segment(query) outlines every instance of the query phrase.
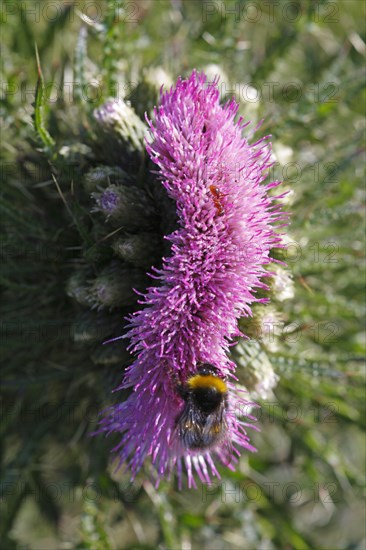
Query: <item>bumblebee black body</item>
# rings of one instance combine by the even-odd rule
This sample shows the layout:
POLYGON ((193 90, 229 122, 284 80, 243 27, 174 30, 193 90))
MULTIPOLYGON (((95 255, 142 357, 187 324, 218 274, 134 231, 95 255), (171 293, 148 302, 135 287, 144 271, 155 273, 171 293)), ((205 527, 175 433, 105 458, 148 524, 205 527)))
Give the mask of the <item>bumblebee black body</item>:
POLYGON ((198 367, 197 372, 186 381, 186 383, 178 388, 179 393, 185 402, 185 407, 176 422, 179 437, 185 448, 194 451, 205 451, 210 449, 223 442, 228 446, 226 415, 227 403, 227 388, 226 383, 223 378, 217 376, 217 370, 212 365, 204 364, 198 367))

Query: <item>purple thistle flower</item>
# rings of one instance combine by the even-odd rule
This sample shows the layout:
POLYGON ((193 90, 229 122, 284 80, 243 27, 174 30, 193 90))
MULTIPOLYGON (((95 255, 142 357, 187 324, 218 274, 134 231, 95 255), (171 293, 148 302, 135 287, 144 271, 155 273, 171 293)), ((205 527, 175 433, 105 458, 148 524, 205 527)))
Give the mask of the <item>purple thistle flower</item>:
POLYGON ((102 194, 100 198, 97 202, 97 203, 101 209, 103 211, 107 214, 111 213, 114 210, 118 203, 118 196, 114 191, 110 189, 106 189, 102 194))
POLYGON ((176 202, 179 228, 166 238, 172 242, 171 256, 164 259, 162 268, 150 276, 160 281, 157 286, 149 288, 142 302, 145 307, 130 317, 130 348, 137 356, 127 371, 122 384, 116 389, 133 388, 127 401, 107 410, 99 431, 121 433, 121 440, 113 450, 119 455, 119 466, 125 462, 134 477, 149 456, 160 478, 176 470, 180 483, 184 465, 188 475, 188 486, 195 485, 194 470, 203 482, 210 482, 211 475, 219 476, 214 460, 215 455, 233 470, 240 452, 235 445, 252 450, 246 430, 249 425, 238 417, 238 412, 250 418, 244 407, 249 404, 235 391, 235 365, 227 356, 231 340, 240 333, 236 323, 240 316, 251 316, 251 303, 260 301, 256 296, 256 288, 267 288, 261 279, 269 275, 264 266, 272 261, 269 255, 271 248, 280 244, 280 238, 272 226, 283 216, 267 192, 279 182, 262 184, 271 163, 271 148, 264 138, 251 146, 241 133, 246 125, 241 118, 234 122, 239 107, 234 100, 220 107, 217 81, 207 84, 205 75, 195 72, 186 80, 179 79, 175 87, 161 95, 161 104, 155 111, 155 124, 148 120, 152 135, 147 151, 159 168, 158 174, 169 196, 176 202), (192 450, 184 446, 177 430, 177 421, 187 404, 177 388, 196 374, 200 364, 213 364, 219 377, 227 381, 228 395, 225 409, 226 437, 208 449, 192 450), (234 444, 232 449, 227 440, 234 444))

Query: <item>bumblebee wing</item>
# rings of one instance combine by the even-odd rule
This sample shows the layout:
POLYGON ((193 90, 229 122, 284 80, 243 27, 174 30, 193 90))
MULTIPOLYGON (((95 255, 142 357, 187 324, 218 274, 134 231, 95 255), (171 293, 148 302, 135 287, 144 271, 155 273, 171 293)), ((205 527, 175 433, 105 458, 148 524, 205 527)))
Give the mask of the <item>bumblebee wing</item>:
POLYGON ((203 436, 206 441, 210 441, 210 446, 215 446, 215 453, 219 458, 220 460, 225 466, 229 466, 232 462, 233 458, 233 448, 225 413, 225 407, 223 403, 222 406, 214 413, 213 413, 208 417, 203 436))
POLYGON ((223 437, 227 427, 225 417, 224 410, 224 406, 222 403, 217 409, 206 416, 203 431, 203 439, 205 440, 206 446, 211 446, 219 442, 222 437, 223 437))
POLYGON ((201 418, 202 414, 199 408, 195 406, 191 401, 186 406, 177 422, 177 428, 180 439, 186 448, 191 449, 197 449, 203 446, 203 430, 204 424, 201 418))

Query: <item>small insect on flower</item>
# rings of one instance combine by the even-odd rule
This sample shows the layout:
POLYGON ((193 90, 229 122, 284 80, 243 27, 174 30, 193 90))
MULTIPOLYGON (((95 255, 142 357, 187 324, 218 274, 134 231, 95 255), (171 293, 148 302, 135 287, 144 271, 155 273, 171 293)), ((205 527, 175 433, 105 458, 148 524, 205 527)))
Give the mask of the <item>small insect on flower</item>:
POLYGON ((228 390, 225 380, 217 374, 217 370, 214 366, 206 363, 199 366, 196 373, 187 380, 185 384, 178 384, 177 389, 179 394, 185 402, 185 407, 176 421, 176 426, 178 437, 186 450, 203 453, 220 445, 222 453, 222 460, 227 466, 232 460, 232 445, 226 419, 226 413, 228 406, 228 390))
POLYGON ((210 185, 209 188, 210 191, 213 196, 213 201, 219 215, 221 215, 224 211, 223 205, 222 204, 222 200, 224 196, 224 194, 220 192, 220 190, 214 185, 210 185))

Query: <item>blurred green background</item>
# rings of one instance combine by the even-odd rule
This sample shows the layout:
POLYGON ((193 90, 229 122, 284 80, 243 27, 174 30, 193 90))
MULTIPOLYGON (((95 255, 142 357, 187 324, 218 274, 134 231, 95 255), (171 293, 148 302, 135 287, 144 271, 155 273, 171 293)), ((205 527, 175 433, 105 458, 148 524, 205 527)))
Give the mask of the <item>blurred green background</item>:
MULTIPOLYGON (((0 499, 1 548, 83 548, 282 549, 331 548, 364 549, 366 543, 364 527, 365 440, 364 435, 364 225, 365 23, 365 3, 359 0, 331 1, 224 1, 152 0, 128 1, 2 1, 1 112, 1 198, 2 256, 1 289, 2 347, 0 441, 1 462, 0 499), (121 378, 121 367, 108 360, 90 360, 90 356, 71 333, 76 309, 64 289, 71 272, 80 262, 80 237, 84 230, 75 222, 88 199, 78 196, 78 187, 89 162, 90 148, 86 143, 92 110, 110 96, 130 97, 146 68, 161 67, 172 82, 196 68, 221 77, 222 99, 234 96, 240 104, 240 113, 254 123, 265 118, 257 136, 271 133, 276 161, 271 176, 282 180, 292 218, 282 256, 293 274, 294 298, 275 304, 280 328, 274 344, 269 337, 261 346, 256 361, 269 362, 281 380, 257 414, 261 432, 251 434, 258 453, 243 456, 235 473, 220 469, 222 480, 210 487, 178 491, 174 482, 164 481, 157 491, 149 481, 148 468, 130 485, 128 474, 114 473, 109 454, 112 441, 88 436, 96 421, 96 412, 111 400, 110 393, 121 378), (44 79, 44 121, 33 122, 37 75, 36 42, 44 79), (50 174, 56 165, 62 187, 58 191, 50 174), (43 128, 43 123, 58 146, 57 158, 43 128), (77 198, 70 208, 68 203, 71 181, 77 198)), ((82 256, 98 263, 102 251, 89 241, 82 256)))

